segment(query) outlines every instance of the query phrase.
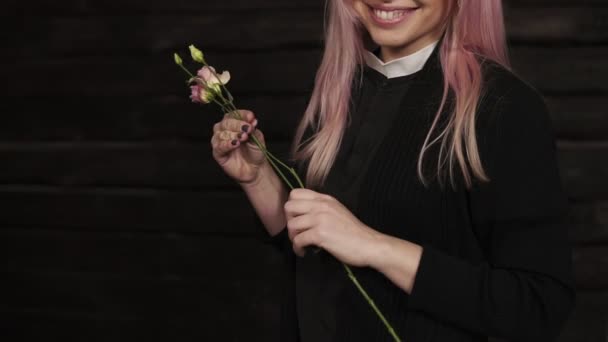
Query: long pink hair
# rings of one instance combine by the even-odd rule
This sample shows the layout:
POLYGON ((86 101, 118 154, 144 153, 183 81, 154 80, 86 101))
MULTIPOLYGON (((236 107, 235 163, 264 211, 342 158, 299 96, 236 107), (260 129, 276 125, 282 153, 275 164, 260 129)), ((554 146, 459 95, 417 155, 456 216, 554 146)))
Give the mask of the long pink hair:
MULTIPOLYGON (((455 186, 453 167, 455 159, 458 163, 466 186, 470 188, 472 184, 471 171, 474 177, 484 181, 489 180, 482 166, 478 150, 475 129, 475 115, 482 92, 482 71, 479 57, 491 60, 509 69, 502 6, 501 0, 443 0, 448 2, 448 15, 445 20, 444 36, 438 49, 444 78, 444 86, 442 100, 418 157, 418 176, 423 184, 427 184, 422 171, 422 164, 426 150, 442 137, 437 174, 441 173, 443 165, 448 164, 451 184, 455 186), (432 133, 435 129, 450 92, 454 95, 453 110, 444 129, 436 138, 429 142, 432 133)), ((335 160, 345 130, 351 98, 351 89, 357 69, 363 66, 364 38, 365 30, 349 0, 326 0, 325 43, 324 53, 316 75, 314 88, 306 110, 297 128, 291 150, 292 159, 301 161, 308 160, 308 167, 305 179, 307 187, 314 188, 323 184, 335 160), (314 133, 305 141, 301 141, 309 125, 314 133)))

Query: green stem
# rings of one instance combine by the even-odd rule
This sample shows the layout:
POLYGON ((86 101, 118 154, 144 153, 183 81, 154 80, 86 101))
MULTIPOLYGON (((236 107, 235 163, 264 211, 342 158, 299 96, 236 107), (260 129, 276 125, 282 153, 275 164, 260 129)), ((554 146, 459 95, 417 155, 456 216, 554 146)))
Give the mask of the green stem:
POLYGON ((181 64, 177 64, 191 77, 189 78, 193 78, 194 76, 190 71, 181 64))
POLYGON ((395 341, 400 342, 400 339, 396 333, 393 328, 378 308, 375 303, 372 299, 367 293, 361 285, 355 276, 352 271, 347 265, 343 263, 343 265, 347 272, 349 277, 356 286, 367 301, 382 321, 395 341))
MULTIPOLYGON (((362 286, 350 268, 346 264, 342 263, 349 277, 354 284, 383 323, 392 337, 397 342, 401 342, 401 340, 393 328, 384 316, 375 303, 362 286)), ((288 169, 298 182, 300 187, 304 188, 303 182, 300 179, 294 169, 288 166, 268 151, 254 135, 251 135, 252 140, 264 154, 266 159, 271 163, 271 165, 289 187, 292 191, 294 188, 276 164, 275 161, 285 168, 288 169)), ((228 113, 227 109, 231 109, 235 114, 234 114, 238 119, 243 120, 233 102, 233 97, 223 83, 219 82, 222 88, 228 96, 229 100, 224 97, 221 90, 218 94, 224 103, 223 104, 216 100, 214 100, 217 104, 221 106, 223 111, 228 113)), ((191 77, 194 77, 187 69, 180 65, 191 77)), ((215 77, 219 80, 218 75, 213 71, 212 71, 215 77)), ((204 65, 208 66, 205 61, 204 65)))

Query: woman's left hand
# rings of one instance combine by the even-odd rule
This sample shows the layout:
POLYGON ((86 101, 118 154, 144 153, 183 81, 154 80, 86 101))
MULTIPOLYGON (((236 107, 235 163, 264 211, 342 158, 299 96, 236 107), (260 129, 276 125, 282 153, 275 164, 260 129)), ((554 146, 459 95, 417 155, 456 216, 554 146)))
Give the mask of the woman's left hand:
POLYGON ((372 255, 377 248, 382 234, 361 222, 352 212, 336 199, 330 195, 319 193, 309 189, 298 188, 292 190, 284 207, 287 223, 288 234, 293 246, 294 252, 300 256, 304 256, 305 252, 304 247, 311 245, 315 245, 322 248, 344 263, 355 266, 364 267, 369 266, 372 255))

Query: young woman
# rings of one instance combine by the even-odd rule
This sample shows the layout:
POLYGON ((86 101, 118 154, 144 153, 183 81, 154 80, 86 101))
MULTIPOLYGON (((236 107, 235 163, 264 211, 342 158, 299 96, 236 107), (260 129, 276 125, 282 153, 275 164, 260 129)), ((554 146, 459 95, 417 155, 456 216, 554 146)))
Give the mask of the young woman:
POLYGON ((487 341, 489 336, 516 341, 550 341, 556 339, 574 303, 571 254, 566 228, 559 222, 567 206, 556 163, 554 133, 546 107, 537 91, 511 72, 507 57, 501 0, 328 0, 325 49, 310 101, 295 134, 292 157, 308 188, 289 191, 248 138, 252 133, 264 141, 252 111, 243 110, 244 121, 226 118, 214 126, 213 155, 225 172, 241 184, 263 225, 294 267, 294 287, 284 306, 283 341, 393 341, 389 333, 347 276, 340 262, 347 263, 401 338, 409 342, 436 341, 487 341))

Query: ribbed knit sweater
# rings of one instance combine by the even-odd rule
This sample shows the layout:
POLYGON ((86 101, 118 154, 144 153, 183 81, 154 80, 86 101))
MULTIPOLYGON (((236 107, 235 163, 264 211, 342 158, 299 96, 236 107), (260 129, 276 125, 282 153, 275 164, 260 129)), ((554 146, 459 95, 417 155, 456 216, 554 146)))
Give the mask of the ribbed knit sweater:
MULTIPOLYGON (((447 184, 443 189, 435 177, 440 143, 427 150, 423 170, 430 184, 427 188, 420 182, 416 170, 419 154, 441 100, 443 81, 437 48, 420 72, 410 75, 388 79, 377 71, 364 66, 362 86, 353 86, 352 121, 347 128, 335 163, 324 186, 313 190, 329 194, 344 204, 365 224, 383 233, 421 245, 423 250, 412 293, 408 294, 377 270, 370 268, 352 267, 354 273, 400 336, 405 342, 442 341, 487 341, 489 336, 515 341, 553 341, 559 333, 573 306, 575 294, 572 276, 571 248, 563 218, 568 202, 562 187, 555 154, 555 138, 548 111, 539 93, 509 71, 490 61, 483 62, 484 92, 476 116, 476 136, 482 164, 491 181, 487 183, 475 180, 472 189, 465 188, 461 173, 455 164, 456 191, 447 184)), ((283 308, 282 341, 323 342, 393 341, 384 326, 347 276, 340 262, 323 250, 298 257, 293 252, 286 228, 269 240, 284 253, 291 268, 289 275, 293 287, 287 289, 283 308)), ((450 97, 433 138, 446 124, 452 102, 450 97)), ((297 164, 298 173, 304 179, 307 163, 297 164)))

